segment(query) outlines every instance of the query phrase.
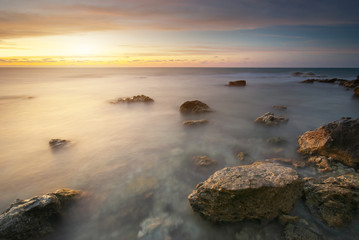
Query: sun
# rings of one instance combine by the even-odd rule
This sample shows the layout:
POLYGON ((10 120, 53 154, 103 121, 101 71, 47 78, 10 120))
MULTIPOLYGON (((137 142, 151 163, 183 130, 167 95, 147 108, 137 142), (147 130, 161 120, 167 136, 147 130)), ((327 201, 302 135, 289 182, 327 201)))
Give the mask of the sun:
POLYGON ((76 44, 76 45, 72 47, 72 53, 75 55, 81 55, 79 56, 86 55, 96 55, 98 52, 98 47, 97 49, 96 45, 87 43, 82 43, 80 44, 76 44))

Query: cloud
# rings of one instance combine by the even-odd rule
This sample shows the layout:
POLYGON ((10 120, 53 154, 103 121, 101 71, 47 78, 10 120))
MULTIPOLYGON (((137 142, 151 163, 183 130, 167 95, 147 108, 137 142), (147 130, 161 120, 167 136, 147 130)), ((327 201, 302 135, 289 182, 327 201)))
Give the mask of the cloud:
POLYGON ((183 0, 179 1, 169 0, 136 0, 132 1, 124 0, 94 0, 84 1, 80 0, 68 1, 50 1, 39 0, 35 5, 33 1, 22 1, 21 7, 13 1, 6 1, 0 12, 0 38, 14 38, 18 37, 52 35, 67 34, 94 31, 125 30, 141 30, 145 29, 152 30, 228 30, 249 29, 277 25, 319 25, 342 24, 354 24, 359 23, 359 15, 357 14, 358 4, 356 0, 337 1, 333 0, 318 0, 314 1, 306 0, 275 0, 271 1, 263 0, 183 0))

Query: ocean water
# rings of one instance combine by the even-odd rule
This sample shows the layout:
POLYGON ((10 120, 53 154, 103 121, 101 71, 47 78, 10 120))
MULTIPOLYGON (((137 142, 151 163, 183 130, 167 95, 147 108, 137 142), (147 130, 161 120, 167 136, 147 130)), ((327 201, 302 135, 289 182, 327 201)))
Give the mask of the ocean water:
MULTIPOLYGON (((292 72, 300 71, 354 80, 359 73, 359 69, 325 69, 219 68, 0 68, 0 211, 4 211, 15 198, 25 199, 35 195, 47 193, 63 187, 79 189, 87 192, 87 197, 67 210, 64 218, 54 234, 47 239, 62 240, 110 240, 114 239, 127 240, 137 239, 147 233, 142 239, 168 240, 201 239, 280 239, 283 228, 275 221, 246 221, 241 223, 215 225, 204 220, 191 211, 187 198, 198 183, 206 179, 215 171, 224 167, 249 164, 253 162, 274 157, 301 158, 296 152, 298 135, 342 117, 359 118, 359 100, 352 98, 352 92, 346 91, 344 87, 328 84, 299 84, 304 78, 290 76, 292 72), (184 101, 197 99, 206 103, 215 111, 197 116, 185 116, 179 113, 179 107, 184 101), (288 123, 275 127, 266 127, 253 123, 254 119, 268 111, 289 117, 288 123), (156 101, 152 104, 109 104, 109 100, 121 97, 128 97, 140 94, 150 96, 156 101), (218 162, 216 166, 203 169, 193 166, 191 158, 200 155, 206 155, 218 162), (184 120, 204 118, 210 121, 208 125, 198 128, 186 129, 181 125, 184 120), (55 151, 50 150, 48 143, 54 137, 73 141, 68 147, 55 151), (247 79, 247 86, 242 88, 224 86, 228 81, 247 79), (267 138, 280 137, 286 139, 286 144, 278 146, 269 144, 267 138), (244 161, 237 160, 235 154, 239 150, 249 153, 244 161), (272 109, 272 105, 287 105, 287 110, 272 109)), ((356 239, 359 234, 358 217, 349 226, 339 229, 330 229, 311 217, 302 202, 292 212, 313 222, 326 239, 356 239)), ((312 167, 298 170, 302 176, 318 175, 312 167)))

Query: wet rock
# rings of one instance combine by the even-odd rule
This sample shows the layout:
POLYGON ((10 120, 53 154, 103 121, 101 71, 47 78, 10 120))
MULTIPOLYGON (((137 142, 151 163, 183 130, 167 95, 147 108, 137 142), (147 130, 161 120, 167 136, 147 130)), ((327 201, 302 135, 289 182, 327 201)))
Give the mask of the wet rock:
POLYGON ((204 156, 196 156, 192 158, 192 162, 195 166, 200 167, 207 167, 217 165, 217 161, 212 159, 207 156, 203 155, 204 156))
POLYGON ((354 88, 358 86, 359 86, 359 79, 353 80, 337 79, 339 78, 333 78, 331 79, 307 79, 303 81, 299 82, 302 83, 311 83, 311 84, 315 82, 322 83, 338 84, 345 87, 350 88, 354 88))
POLYGON ((294 77, 323 77, 321 76, 316 76, 316 74, 312 72, 294 72, 290 74, 294 77))
POLYGON ((344 118, 341 120, 333 122, 312 131, 308 131, 299 137, 298 142, 299 145, 298 152, 307 155, 320 155, 332 158, 356 169, 359 167, 359 119, 344 118))
POLYGON ((241 87, 246 86, 246 80, 240 80, 236 81, 231 81, 226 85, 229 86, 239 86, 241 87))
POLYGON ((185 121, 183 122, 183 126, 189 127, 193 127, 202 126, 208 124, 209 121, 207 120, 201 119, 203 120, 191 120, 185 121))
POLYGON ((267 143, 272 144, 277 144, 277 145, 286 143, 287 141, 284 139, 280 137, 274 137, 272 138, 268 138, 266 141, 267 143))
POLYGON ((274 105, 271 107, 275 109, 286 110, 287 108, 287 106, 283 105, 274 105))
POLYGON ((263 160, 266 162, 276 163, 277 162, 282 163, 289 164, 295 167, 296 168, 302 168, 306 167, 306 163, 304 161, 296 159, 284 158, 271 158, 263 160))
POLYGON ((211 111, 210 107, 206 104, 198 100, 193 100, 195 101, 187 101, 180 106, 180 112, 185 113, 204 113, 211 112, 211 111))
POLYGON ((298 216, 294 216, 283 214, 279 216, 279 220, 280 224, 285 225, 289 224, 290 223, 294 223, 298 221, 299 219, 299 217, 298 216))
POLYGON ((356 97, 359 97, 359 86, 358 86, 354 88, 354 93, 352 94, 356 97))
POLYGON ((293 207, 295 203, 302 194, 303 184, 297 172, 291 168, 281 166, 280 164, 259 162, 251 165, 230 167, 217 171, 204 182, 197 185, 195 190, 188 197, 189 202, 193 210, 208 220, 215 222, 237 222, 246 219, 273 219, 283 213, 288 213, 293 207))
POLYGON ((277 125, 281 123, 286 123, 289 119, 283 116, 277 115, 279 116, 276 116, 272 113, 270 112, 268 112, 254 120, 255 123, 261 123, 270 126, 277 125))
POLYGON ((121 103, 136 103, 140 102, 149 103, 153 103, 154 101, 153 99, 147 96, 143 95, 137 95, 137 96, 121 98, 115 99, 110 101, 110 103, 114 104, 121 103))
POLYGON ((305 198, 305 202, 313 215, 319 218, 330 227, 340 227, 345 225, 351 221, 354 214, 358 207, 359 201, 359 174, 354 172, 335 177, 329 177, 325 176, 320 178, 307 178, 304 188, 305 198))
POLYGON ((177 216, 169 215, 168 213, 164 213, 156 217, 152 217, 147 219, 142 222, 140 226, 141 230, 138 233, 138 239, 141 240, 156 240, 160 239, 167 240, 172 240, 171 233, 177 229, 183 224, 183 220, 179 217, 177 216))
POLYGON ((334 160, 332 158, 328 158, 324 156, 313 156, 308 158, 308 163, 314 164, 319 172, 324 172, 331 171, 333 170, 331 166, 332 164, 330 163, 334 160))
POLYGON ((323 239, 320 234, 315 231, 311 226, 311 225, 307 223, 304 219, 298 219, 297 221, 291 222, 285 225, 284 234, 283 232, 284 238, 286 240, 321 240, 323 239))
POLYGON ((51 139, 49 142, 49 146, 53 149, 57 149, 61 148, 65 146, 71 142, 70 140, 60 139, 51 139))
POLYGON ((61 217, 62 210, 65 207, 81 195, 80 191, 68 189, 59 189, 57 191, 40 196, 36 196, 26 200, 22 200, 18 199, 13 202, 8 209, 5 210, 0 216, 0 239, 15 240, 25 239, 30 240, 40 239, 46 235, 54 231, 53 226, 53 222, 61 217))

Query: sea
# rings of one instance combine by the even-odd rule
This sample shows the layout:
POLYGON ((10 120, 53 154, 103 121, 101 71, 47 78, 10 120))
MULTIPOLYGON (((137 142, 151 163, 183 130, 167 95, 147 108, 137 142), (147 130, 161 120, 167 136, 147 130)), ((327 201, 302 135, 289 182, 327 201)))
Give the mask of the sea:
MULTIPOLYGON (((0 212, 4 211, 15 199, 25 199, 64 188, 78 189, 86 192, 85 197, 64 211, 63 219, 56 225, 56 231, 47 238, 53 240, 206 240, 282 239, 283 228, 277 220, 251 220, 228 224, 215 224, 205 220, 191 210, 187 197, 197 185, 216 171, 225 167, 244 165, 270 158, 282 158, 303 159, 296 153, 298 136, 322 125, 346 117, 359 118, 359 100, 353 97, 353 92, 342 86, 322 83, 306 84, 298 83, 307 78, 291 76, 293 72, 310 72, 328 78, 356 79, 359 74, 359 68, 0 68, 0 212), (199 100, 209 105, 213 112, 199 115, 182 115, 179 110, 180 104, 191 100, 199 100), (256 118, 268 112, 289 117, 288 123, 270 127, 253 122, 256 118), (143 94, 154 99, 154 103, 110 104, 111 100, 122 97, 130 97, 143 94), (217 161, 217 165, 208 167, 194 166, 192 159, 203 154, 217 161), (209 121, 208 125, 192 128, 185 128, 181 122, 195 119, 205 119, 209 121), (72 141, 63 148, 53 149, 49 146, 50 139, 66 139, 72 141), (227 82, 246 79, 246 87, 227 87, 227 82), (281 144, 271 144, 269 139, 279 137, 286 141, 281 144), (235 156, 239 150, 246 153, 244 161, 235 156), (274 105, 286 105, 286 110, 273 108, 274 105)), ((299 201, 291 214, 301 217, 325 239, 359 239, 359 216, 355 216, 350 225, 337 229, 329 228, 310 214, 303 201, 299 201)), ((316 169, 311 166, 297 170, 302 177, 318 176, 316 169)))

